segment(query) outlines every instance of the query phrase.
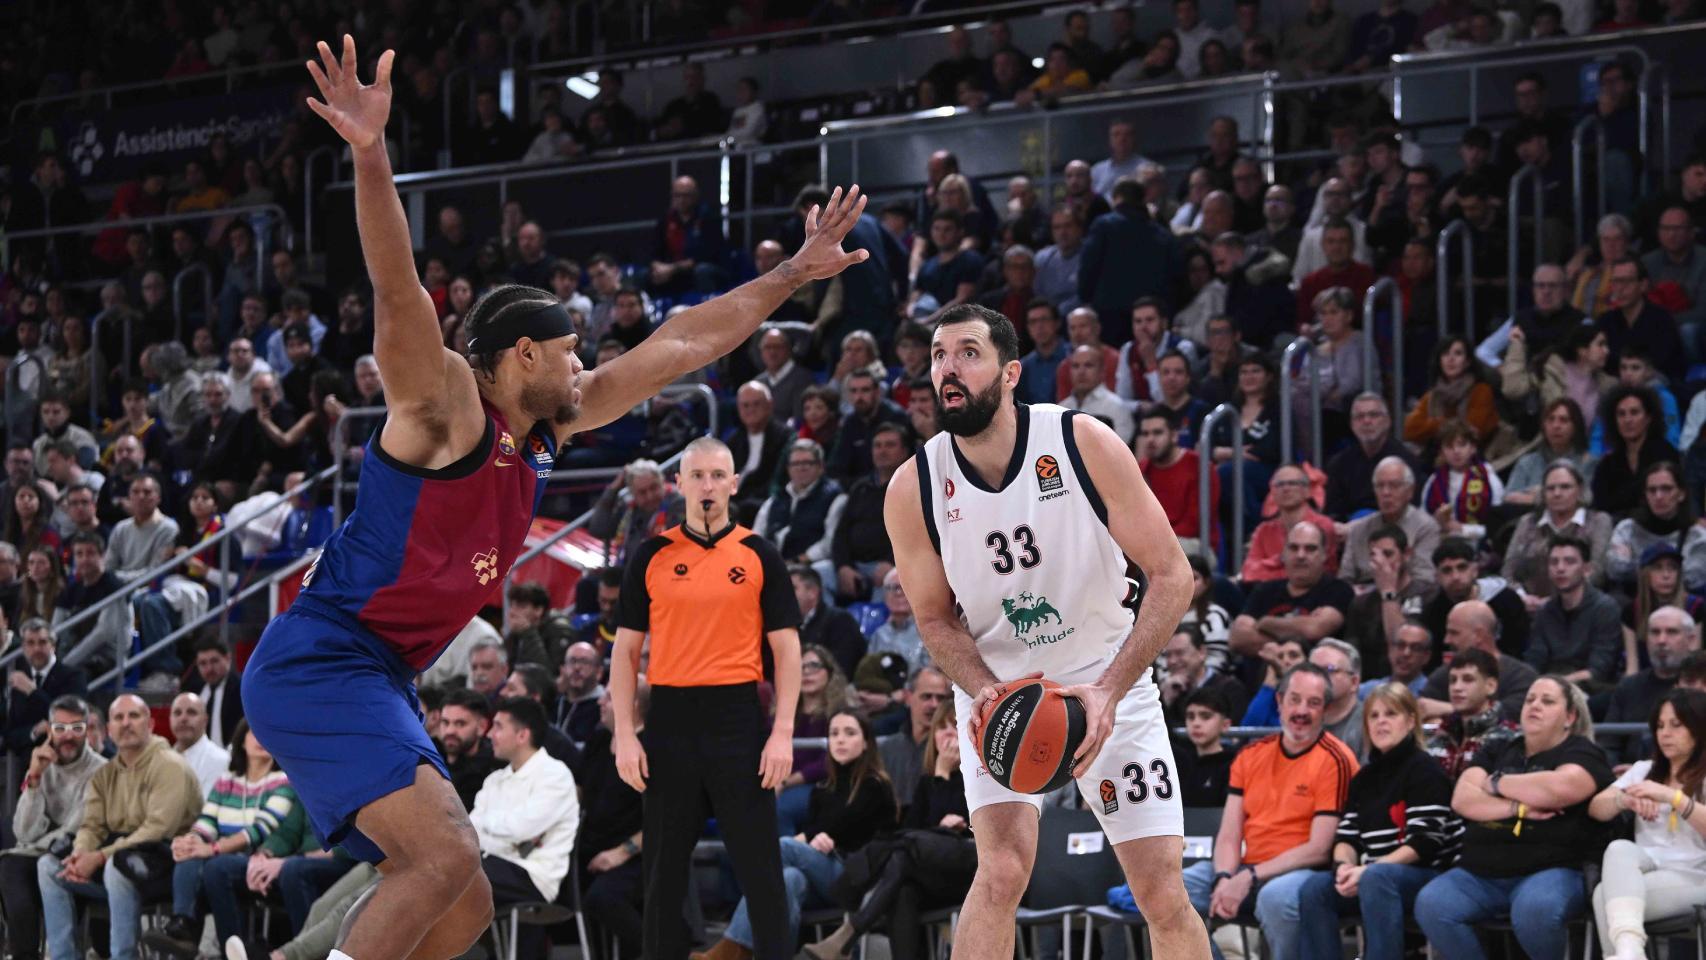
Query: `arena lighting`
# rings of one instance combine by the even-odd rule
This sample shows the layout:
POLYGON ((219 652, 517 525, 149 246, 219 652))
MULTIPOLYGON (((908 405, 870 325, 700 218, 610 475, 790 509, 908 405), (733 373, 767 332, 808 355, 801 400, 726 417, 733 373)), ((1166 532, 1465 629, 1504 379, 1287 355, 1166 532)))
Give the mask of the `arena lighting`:
POLYGON ((1034 69, 1043 69, 1045 66, 1045 59, 1041 57, 1035 57, 1032 61, 1032 65, 1034 69))
POLYGON ((573 93, 587 100, 593 100, 598 96, 600 89, 596 81, 597 73, 590 71, 582 75, 568 77, 565 81, 565 87, 573 93))

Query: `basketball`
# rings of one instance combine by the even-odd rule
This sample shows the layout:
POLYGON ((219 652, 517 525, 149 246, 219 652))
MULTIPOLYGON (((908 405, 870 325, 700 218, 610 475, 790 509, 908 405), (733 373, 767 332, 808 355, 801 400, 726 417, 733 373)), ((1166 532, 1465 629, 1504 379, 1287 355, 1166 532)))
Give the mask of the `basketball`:
POLYGON ((1082 704, 1076 697, 1052 695, 1061 685, 1045 679, 1026 679, 1003 685, 1002 693, 984 710, 980 735, 977 745, 984 768, 997 783, 1018 793, 1043 794, 1057 789, 1070 781, 1073 757, 1084 740, 1087 722, 1082 704))

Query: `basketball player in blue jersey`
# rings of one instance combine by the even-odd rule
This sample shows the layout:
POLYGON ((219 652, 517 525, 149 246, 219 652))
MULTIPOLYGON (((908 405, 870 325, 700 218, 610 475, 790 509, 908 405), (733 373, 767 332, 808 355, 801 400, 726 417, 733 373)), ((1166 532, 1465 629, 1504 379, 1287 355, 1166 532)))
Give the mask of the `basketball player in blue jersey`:
MULTIPOLYGON (((325 545, 293 607, 269 625, 244 676, 244 704, 254 730, 287 772, 321 837, 378 866, 384 879, 351 910, 332 958, 446 960, 463 952, 487 926, 494 908, 474 832, 421 721, 411 681, 496 594, 520 551, 557 452, 573 433, 613 421, 683 373, 701 368, 746 341, 764 318, 806 282, 833 276, 867 256, 840 247, 865 205, 855 186, 809 214, 806 239, 797 255, 761 278, 681 314, 623 357, 583 373, 570 316, 550 292, 507 285, 486 292, 467 314, 468 355, 445 350, 432 302, 416 276, 408 224, 394 186, 383 138, 391 101, 392 51, 380 56, 373 85, 359 83, 354 41, 346 35, 340 58, 324 42, 308 68, 325 102, 307 101, 349 144, 354 157, 356 223, 374 292, 376 353, 391 415, 370 441, 351 518, 325 545)), ((786 770, 792 741, 772 737, 763 760, 786 770)))
POLYGON ((1073 776, 1108 836, 1147 923, 1156 957, 1201 959, 1211 953, 1204 925, 1190 904, 1182 879, 1182 805, 1160 699, 1147 671, 1191 601, 1193 577, 1167 517, 1145 482, 1131 450, 1103 422, 1054 405, 1014 403, 1021 370, 1016 332, 1005 315, 973 304, 945 311, 933 333, 931 373, 942 431, 896 472, 886 493, 885 519, 905 592, 930 656, 955 684, 962 770, 979 862, 961 913, 953 947, 954 958, 1007 957, 1014 951, 1014 917, 1034 865, 1042 797, 1016 793, 996 783, 978 761, 979 716, 1005 682, 1038 675, 1058 682, 1086 708, 1086 738, 1074 758, 1073 776), (1149 583, 1135 619, 1125 604, 1127 558, 1144 572, 1149 583))

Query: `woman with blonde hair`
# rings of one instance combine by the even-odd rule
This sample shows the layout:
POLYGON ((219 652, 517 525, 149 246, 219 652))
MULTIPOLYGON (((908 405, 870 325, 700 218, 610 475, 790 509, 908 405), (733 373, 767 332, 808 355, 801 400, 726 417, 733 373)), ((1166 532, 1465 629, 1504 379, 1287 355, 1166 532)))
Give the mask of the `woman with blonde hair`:
POLYGON ((1459 865, 1434 878, 1416 898, 1415 917, 1437 955, 1462 960, 1486 957, 1475 928, 1484 921, 1508 917, 1520 947, 1530 957, 1562 957, 1568 954, 1568 925, 1588 909, 1581 862, 1599 855, 1599 830, 1589 816, 1589 801, 1615 779, 1604 751, 1595 744, 1586 695, 1568 678, 1550 673, 1531 682, 1520 716, 1521 735, 1482 751, 1461 774, 1452 793, 1452 808, 1466 824, 1459 865))
POLYGON ((1402 684, 1388 683, 1375 687, 1363 701, 1364 741, 1370 748, 1370 760, 1350 782, 1332 853, 1333 869, 1313 873, 1299 889, 1300 956, 1315 957, 1339 956, 1339 916, 1359 913, 1366 936, 1365 960, 1403 960, 1405 916, 1412 912, 1418 891, 1456 861, 1464 826, 1451 808, 1452 780, 1423 746, 1421 713, 1415 696, 1402 684), (1403 822, 1394 822, 1394 812, 1401 813, 1403 822))

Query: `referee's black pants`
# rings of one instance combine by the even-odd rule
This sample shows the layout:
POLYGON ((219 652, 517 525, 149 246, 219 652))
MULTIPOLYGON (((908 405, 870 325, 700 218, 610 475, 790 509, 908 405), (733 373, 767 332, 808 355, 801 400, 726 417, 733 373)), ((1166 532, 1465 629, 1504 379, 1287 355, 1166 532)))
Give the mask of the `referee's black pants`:
POLYGON ((754 960, 789 960, 793 954, 779 846, 774 793, 764 789, 757 771, 768 730, 754 683, 711 687, 653 687, 643 738, 650 775, 644 797, 642 858, 647 881, 644 912, 644 955, 650 960, 683 960, 692 948, 684 912, 693 851, 708 817, 714 816, 748 907, 754 935, 754 960))

